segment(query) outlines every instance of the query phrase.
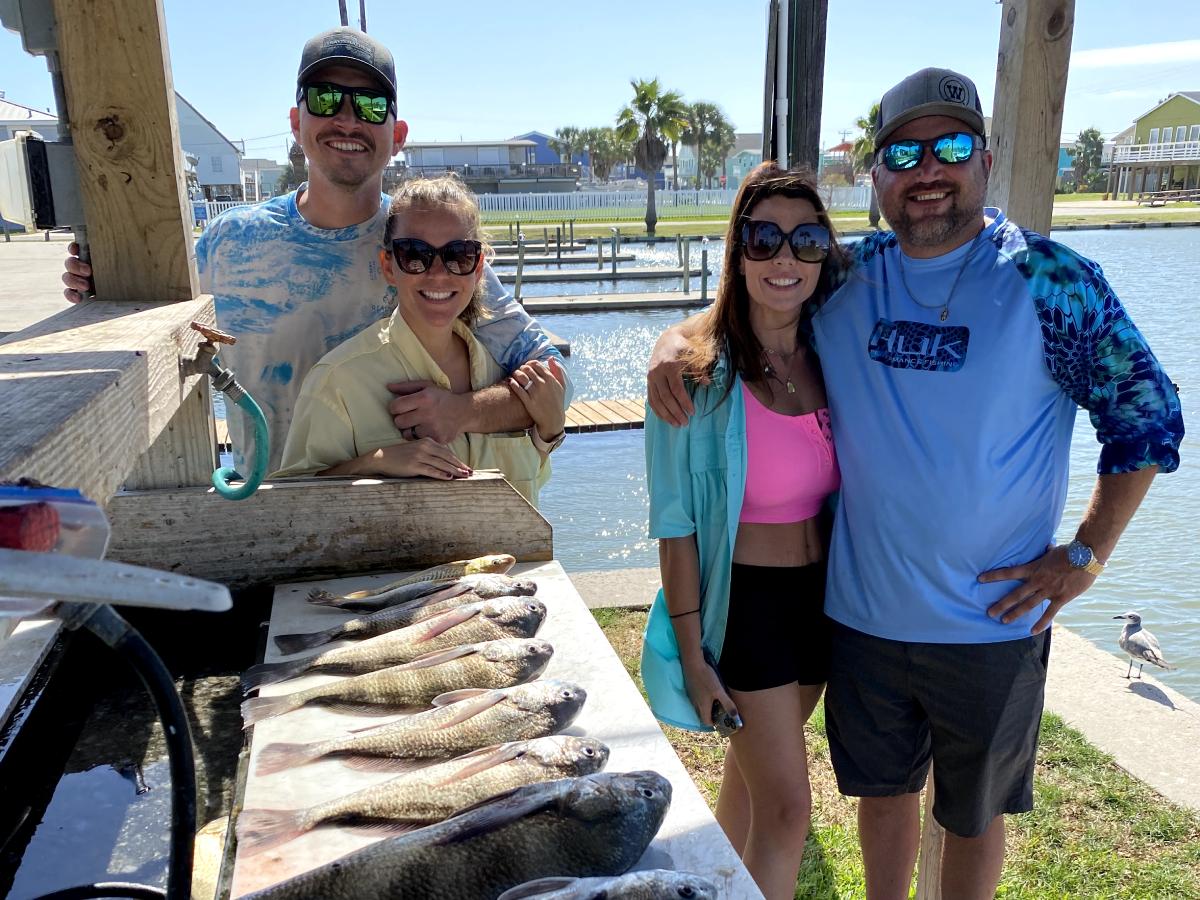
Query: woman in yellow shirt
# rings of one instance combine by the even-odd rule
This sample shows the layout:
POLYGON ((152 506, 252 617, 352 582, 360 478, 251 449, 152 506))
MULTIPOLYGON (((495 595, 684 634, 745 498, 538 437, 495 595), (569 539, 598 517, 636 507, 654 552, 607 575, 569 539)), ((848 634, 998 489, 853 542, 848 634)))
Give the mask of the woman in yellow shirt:
POLYGON ((508 380, 535 423, 528 432, 461 435, 446 446, 427 438, 407 440, 396 428, 388 411, 388 382, 425 379, 455 393, 465 393, 498 383, 505 373, 469 329, 481 312, 485 248, 477 203, 459 179, 450 176, 407 182, 392 197, 384 248, 379 256, 384 275, 397 291, 397 307, 393 314, 339 345, 319 361, 305 378, 284 449, 282 467, 273 477, 332 475, 424 476, 442 479, 465 477, 475 468, 499 468, 514 487, 536 505, 538 489, 549 476, 548 452, 560 441, 565 426, 563 372, 557 361, 525 363, 508 380))

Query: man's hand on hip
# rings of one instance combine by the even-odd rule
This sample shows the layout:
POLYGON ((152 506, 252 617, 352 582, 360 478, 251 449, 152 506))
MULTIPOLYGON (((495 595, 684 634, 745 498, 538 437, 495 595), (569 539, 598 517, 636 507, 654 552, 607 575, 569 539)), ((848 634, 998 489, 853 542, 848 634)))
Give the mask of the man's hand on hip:
POLYGON ((388 390, 397 395, 387 406, 397 428, 406 439, 431 437, 434 441, 447 445, 463 433, 470 410, 470 396, 455 394, 427 381, 410 381, 387 384, 388 390))
POLYGON ((1085 592, 1097 578, 1083 569, 1072 567, 1068 561, 1066 548, 1051 546, 1041 557, 1021 565, 991 570, 980 575, 978 580, 982 583, 1016 580, 1022 582, 988 609, 988 615, 1007 624, 1034 609, 1046 598, 1050 601, 1046 610, 1030 631, 1036 635, 1046 629, 1063 606, 1085 592))

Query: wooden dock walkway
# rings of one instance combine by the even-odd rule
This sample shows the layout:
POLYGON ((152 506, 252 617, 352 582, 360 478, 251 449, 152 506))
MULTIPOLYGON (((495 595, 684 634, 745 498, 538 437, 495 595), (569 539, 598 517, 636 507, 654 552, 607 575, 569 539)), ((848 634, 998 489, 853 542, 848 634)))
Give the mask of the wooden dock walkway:
POLYGON ((629 309, 653 309, 706 306, 716 298, 711 290, 706 298, 697 290, 693 289, 689 294, 679 291, 617 293, 584 295, 528 296, 521 298, 522 305, 532 314, 558 312, 598 312, 629 309))
MULTIPOLYGON (((595 269, 571 270, 557 270, 526 272, 522 274, 522 283, 572 281, 650 280, 655 279, 678 279, 684 276, 684 267, 643 266, 620 268, 615 272, 595 269)), ((507 284, 516 283, 516 273, 497 274, 500 281, 507 284)), ((698 266, 692 266, 689 273, 693 277, 699 277, 703 270, 698 266)))
MULTIPOLYGON (((598 267, 596 254, 564 253, 561 258, 556 255, 533 255, 527 254, 524 258, 524 265, 536 265, 560 263, 567 264, 590 264, 598 267)), ((491 261, 491 266, 516 266, 519 259, 514 255, 495 256, 491 261)), ((630 262, 636 259, 636 254, 619 252, 617 256, 617 262, 630 262)), ((603 261, 605 266, 610 266, 612 259, 611 255, 605 255, 603 261)))
MULTIPOLYGON (((580 401, 572 403, 566 413, 567 424, 565 429, 567 433, 585 433, 637 429, 644 428, 644 399, 628 399, 580 401)), ((216 419, 216 430, 218 449, 225 452, 231 448, 227 422, 223 419, 216 419)))
MULTIPOLYGON (((548 253, 554 251, 560 245, 563 252, 580 251, 587 249, 587 245, 578 241, 574 243, 564 242, 558 245, 552 243, 546 244, 539 242, 526 242, 524 245, 526 253, 537 252, 548 253)), ((518 251, 516 243, 502 242, 494 242, 489 244, 498 256, 516 256, 518 251)))

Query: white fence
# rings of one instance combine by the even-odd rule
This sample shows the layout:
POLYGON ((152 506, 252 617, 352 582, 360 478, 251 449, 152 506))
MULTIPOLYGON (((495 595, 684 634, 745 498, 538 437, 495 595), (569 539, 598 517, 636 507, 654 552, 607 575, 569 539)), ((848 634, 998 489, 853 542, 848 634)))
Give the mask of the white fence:
MULTIPOLYGON (((638 221, 644 219, 646 208, 646 192, 642 191, 594 191, 561 193, 477 194, 484 223, 492 224, 519 221, 523 223, 638 221)), ((665 221, 697 218, 726 219, 730 214, 736 190, 661 190, 656 192, 656 209, 658 218, 665 221)), ((867 210, 870 202, 870 187, 822 187, 821 192, 830 210, 867 210)), ((233 207, 253 205, 247 202, 197 202, 193 203, 195 219, 205 225, 217 215, 233 207)))

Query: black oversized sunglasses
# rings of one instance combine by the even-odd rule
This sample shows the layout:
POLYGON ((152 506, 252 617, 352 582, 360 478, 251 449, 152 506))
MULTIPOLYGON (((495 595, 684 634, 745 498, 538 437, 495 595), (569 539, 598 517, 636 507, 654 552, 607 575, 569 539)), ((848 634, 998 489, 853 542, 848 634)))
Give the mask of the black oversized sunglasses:
POLYGON ((333 117, 339 112, 346 97, 350 98, 352 110, 357 118, 371 124, 384 124, 389 113, 394 111, 392 101, 387 93, 376 88, 343 86, 331 83, 312 83, 302 85, 297 96, 297 105, 303 100, 310 114, 320 117, 333 117))
POLYGON ((800 224, 789 233, 784 232, 776 223, 768 221, 750 220, 743 225, 741 236, 744 255, 752 261, 766 261, 775 257, 785 242, 789 243, 794 259, 808 263, 820 263, 828 256, 830 242, 830 234, 827 228, 818 224, 800 224))
POLYGON ((431 266, 435 257, 440 256, 448 272, 455 275, 469 275, 474 273, 482 255, 482 243, 474 240, 454 240, 440 247, 434 247, 424 240, 413 238, 396 238, 391 241, 392 252, 397 264, 404 273, 415 275, 426 272, 431 266))
POLYGON ((974 134, 960 132, 946 134, 927 140, 904 139, 892 142, 884 146, 880 151, 882 160, 887 169, 894 172, 905 171, 917 167, 921 162, 926 147, 930 148, 935 158, 943 164, 957 164, 969 160, 977 149, 982 148, 983 144, 974 134))

